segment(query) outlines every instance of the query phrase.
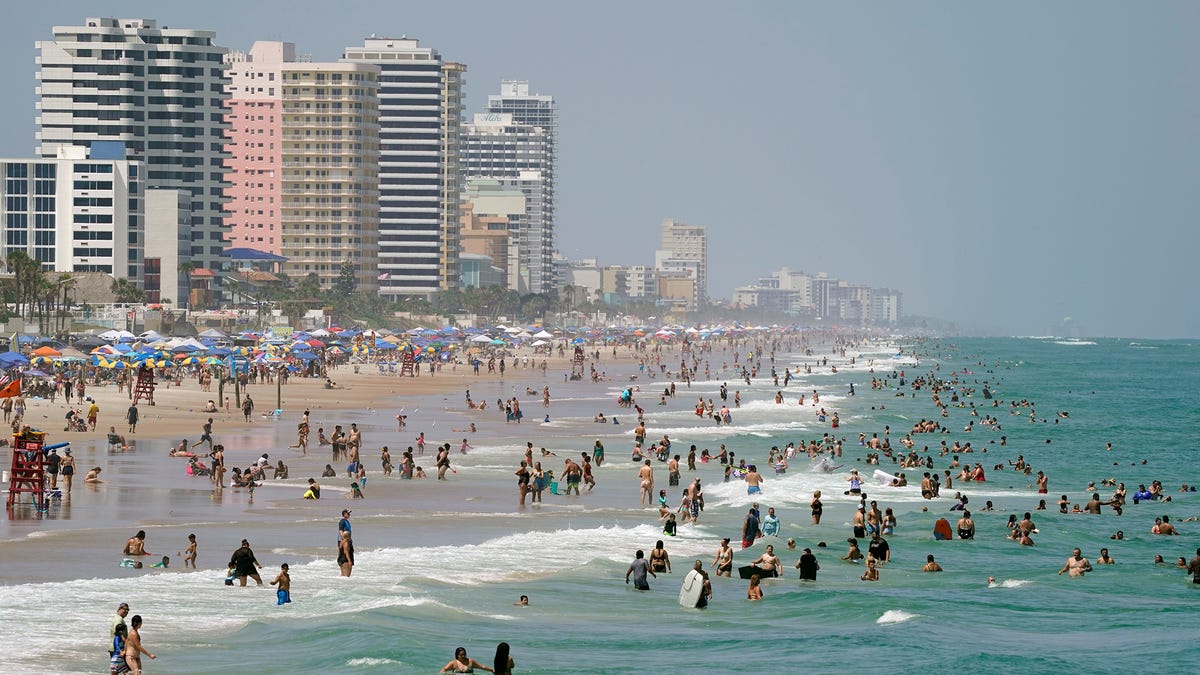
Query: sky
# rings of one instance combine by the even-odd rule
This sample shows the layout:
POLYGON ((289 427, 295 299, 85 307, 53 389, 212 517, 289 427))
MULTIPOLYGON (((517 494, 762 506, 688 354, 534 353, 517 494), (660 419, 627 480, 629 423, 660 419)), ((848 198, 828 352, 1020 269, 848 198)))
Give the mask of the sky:
POLYGON ((505 2, 285 1, 111 2, 14 2, 0 27, 5 105, 0 108, 0 156, 29 156, 35 148, 35 40, 50 39, 53 25, 81 25, 87 16, 154 17, 163 25, 216 30, 221 46, 247 50, 255 40, 287 40, 317 60, 332 60, 367 35, 414 38, 467 67, 468 113, 478 112, 503 79, 530 80, 532 92, 553 95, 560 107, 557 246, 567 258, 597 257, 602 265, 651 264, 664 217, 708 227, 710 296, 719 298, 782 267, 903 291, 904 312, 948 320, 965 330, 996 335, 1053 335, 1067 316, 1088 336, 1200 338, 1200 281, 1190 272, 1200 239, 1196 205, 1200 190, 1200 2, 814 2, 608 1, 601 3, 511 0, 505 2))

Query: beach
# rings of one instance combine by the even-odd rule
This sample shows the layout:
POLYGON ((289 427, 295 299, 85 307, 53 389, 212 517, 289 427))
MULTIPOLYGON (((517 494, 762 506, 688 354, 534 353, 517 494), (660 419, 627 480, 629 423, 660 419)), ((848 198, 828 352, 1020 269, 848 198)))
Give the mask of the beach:
MULTIPOLYGON (((102 665, 105 629, 119 601, 145 617, 144 639, 159 656, 147 672, 216 673, 244 666, 267 672, 434 672, 462 645, 485 663, 499 640, 508 641, 521 672, 725 669, 731 671, 811 669, 826 671, 861 662, 871 673, 911 668, 1050 671, 1068 667, 1101 648, 1129 647, 1108 661, 1132 667, 1142 661, 1132 646, 1196 626, 1197 591, 1173 560, 1193 555, 1200 541, 1195 494, 1178 492, 1196 479, 1186 440, 1197 425, 1195 406, 1187 406, 1187 375, 1198 365, 1193 346, 1180 341, 929 340, 875 339, 841 350, 828 343, 777 351, 775 368, 796 373, 787 387, 773 385, 763 338, 735 345, 743 364, 753 352, 765 363, 747 387, 732 367, 734 346, 718 340, 710 353, 693 352, 712 374, 691 383, 639 368, 632 351, 599 346, 605 381, 565 381, 566 361, 477 378, 467 369, 411 380, 344 368, 330 376, 346 389, 324 390, 321 380, 289 382, 279 420, 260 417, 274 408, 274 385, 251 385, 257 409, 250 424, 234 413, 214 415, 216 441, 226 446, 229 466, 245 466, 264 452, 289 464, 290 476, 249 491, 226 488, 217 497, 208 479, 186 476, 183 460, 166 456, 169 445, 199 436, 205 396, 194 383, 161 391, 157 406, 142 409, 135 450, 109 455, 101 436, 61 432, 61 406, 31 401, 30 422, 45 414, 51 443, 70 439, 80 468, 102 464, 107 483, 93 491, 76 482, 70 503, 51 508, 44 519, 6 521, 0 537, 6 629, 21 636, 10 662, 46 672, 93 672, 102 665), (957 481, 935 501, 921 499, 917 470, 906 489, 867 484, 868 497, 895 511, 898 523, 879 582, 859 582, 863 567, 841 561, 857 499, 843 494, 849 469, 872 474, 857 436, 889 433, 894 444, 921 418, 937 420, 949 433, 914 435, 915 450, 945 471, 952 457, 938 455, 939 442, 971 442, 988 480, 968 486, 957 481), (701 477, 706 504, 700 520, 665 538, 656 508, 639 508, 637 466, 629 457, 637 412, 615 405, 620 390, 632 387, 646 415, 648 441, 670 435, 674 455, 726 445, 764 472, 763 493, 751 496, 714 461, 682 473, 682 485, 701 477), (714 599, 706 610, 683 609, 674 602, 684 573, 697 558, 709 567, 722 537, 734 538, 736 566, 750 563, 770 542, 783 560, 785 578, 765 581, 763 602, 745 602, 745 580, 713 578, 714 599), (600 440, 607 450, 594 490, 519 507, 515 472, 527 441, 555 471, 600 440), (1062 493, 1083 504, 1086 485, 1112 476, 1130 488, 1159 478, 1173 501, 1127 504, 1123 515, 1058 514, 1054 504, 1062 493), (226 588, 225 565, 241 538, 249 539, 269 581, 285 561, 291 565, 293 604, 276 608, 270 587, 226 588), (407 448, 423 430, 429 447, 417 463, 431 470, 435 444, 451 443, 451 472, 445 481, 383 478, 378 447, 407 448), (347 499, 351 479, 315 441, 317 427, 355 423, 364 431, 365 500, 347 499), (843 469, 831 474, 808 470, 806 457, 793 460, 783 476, 765 469, 771 447, 820 439, 826 432, 843 441, 843 469), (664 538, 675 569, 638 593, 620 582, 638 547, 647 551, 664 538), (978 535, 971 541, 934 541, 933 520, 949 517, 955 491, 968 492, 978 535), (745 512, 756 501, 780 513, 780 533, 741 551, 736 544, 745 512), (146 530, 146 550, 173 558, 169 571, 119 568, 121 546, 138 529, 146 530), (727 427, 694 415, 696 398, 718 398, 722 382, 743 401, 727 427), (357 559, 351 578, 340 577, 334 560, 338 518, 351 508, 357 559), (1104 545, 1118 562, 1076 580, 1055 574, 1076 545, 1092 560, 1104 545), (960 395, 941 418, 927 390, 910 386, 918 374, 942 378, 960 395), (1035 547, 1022 547, 1006 539, 1005 519, 1027 511, 1038 524, 1035 547), (816 583, 800 583, 792 566, 805 546, 815 551, 821 567, 816 583), (1046 496, 1007 464, 1019 454, 1050 477, 1046 496), (307 458, 290 448, 303 407, 311 409, 313 437, 307 458), (301 499, 304 484, 330 462, 338 470, 317 501, 301 499), (199 572, 183 571, 177 558, 191 532, 199 542, 199 572), (521 424, 507 423, 494 404, 516 396, 525 415, 521 424), (1178 522, 1178 538, 1148 534, 1155 516, 1178 522), (825 506, 821 525, 812 526, 808 503, 820 488, 825 506), (1036 401, 1034 421, 1008 407, 1021 399, 1036 401), (932 553, 947 571, 932 576, 918 571, 932 553), (839 429, 817 420, 821 407, 840 413, 839 429), (984 413, 997 416, 1000 430, 977 425, 984 413), (466 389, 489 409, 468 410, 466 389), (398 432, 394 415, 408 413, 408 428, 398 432), (657 404, 673 380, 677 395, 657 404), (543 386, 550 386, 551 405, 540 404, 543 386), (1039 498, 1050 496, 1048 511, 1035 511, 1039 498), (532 598, 528 607, 512 606, 523 593, 532 598), (1093 622, 1096 607, 1116 612, 1093 622), (982 399, 984 381, 996 399, 982 399)), ((100 427, 116 424, 128 402, 113 391, 92 388, 101 408, 100 427)), ((1190 640, 1164 646, 1153 662, 1200 665, 1190 640)), ((681 357, 676 343, 648 354, 677 371, 681 357)), ((666 465, 653 461, 657 487, 666 487, 666 465)), ((885 457, 878 469, 901 471, 885 457)))

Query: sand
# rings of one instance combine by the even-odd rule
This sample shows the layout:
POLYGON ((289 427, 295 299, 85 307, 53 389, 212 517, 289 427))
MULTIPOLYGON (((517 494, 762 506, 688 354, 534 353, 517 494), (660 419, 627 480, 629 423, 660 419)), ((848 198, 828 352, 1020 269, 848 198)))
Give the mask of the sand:
MULTIPOLYGON (((140 402, 137 433, 129 433, 125 415, 131 401, 127 392, 118 392, 114 384, 87 387, 86 395, 95 399, 100 409, 96 432, 64 432, 66 404, 60 396, 57 401, 29 399, 25 423, 48 432, 48 444, 70 441, 78 472, 72 491, 40 518, 32 508, 19 508, 0 524, 0 582, 52 581, 114 574, 106 565, 115 564, 125 540, 140 528, 148 531, 147 551, 172 556, 173 566, 190 530, 208 545, 200 566, 211 568, 230 537, 252 536, 256 529, 289 528, 300 522, 333 518, 348 504, 364 514, 403 512, 416 503, 428 507, 430 497, 453 506, 473 499, 464 486, 432 480, 436 444, 451 443, 455 455, 469 423, 476 422, 483 436, 506 431, 495 401, 517 395, 528 418, 519 432, 544 444, 553 432, 539 429, 541 386, 562 382, 570 367, 569 358, 536 356, 531 363, 549 362, 545 377, 539 368, 508 368, 504 380, 482 368, 477 377, 469 366, 445 367, 434 376, 406 377, 379 373, 375 366, 340 366, 329 373, 337 387, 327 390, 321 378, 293 378, 280 388, 274 383, 250 384, 246 391, 256 404, 248 423, 235 404, 232 386, 223 393, 230 398, 230 412, 204 413, 205 402, 219 399, 216 384, 205 393, 194 379, 158 385, 153 406, 140 402), (226 467, 246 467, 266 451, 272 463, 282 458, 291 470, 288 480, 268 480, 255 493, 230 487, 228 472, 223 490, 215 490, 210 478, 186 476, 186 459, 169 457, 167 451, 184 438, 195 444, 208 417, 213 417, 215 442, 226 446, 226 467), (346 428, 357 422, 364 434, 362 457, 370 475, 367 500, 349 502, 345 462, 333 463, 338 478, 320 478, 330 458, 330 448, 318 446, 318 427, 330 434, 337 423, 346 428), (427 438, 427 451, 416 459, 429 473, 430 481, 397 481, 401 453, 423 430, 427 438), (310 410, 310 443, 307 456, 287 445, 296 442, 295 427, 305 409, 310 410), (381 477, 379 446, 390 445, 396 470, 390 479, 381 477), (110 453, 105 437, 110 425, 126 437, 128 449, 110 453), (323 489, 321 501, 300 499, 309 476, 319 479, 323 489), (84 485, 83 476, 92 466, 102 466, 103 485, 84 485), (487 411, 469 410, 464 397, 469 389, 475 401, 488 401, 487 411), (408 417, 408 428, 398 431, 394 416, 402 410, 408 417), (273 417, 277 396, 283 413, 273 417)), ((604 355, 609 364, 628 373, 633 353, 622 348, 619 359, 604 355)), ((511 509, 507 493, 502 504, 482 508, 511 509)), ((85 413, 87 404, 72 407, 85 413)))

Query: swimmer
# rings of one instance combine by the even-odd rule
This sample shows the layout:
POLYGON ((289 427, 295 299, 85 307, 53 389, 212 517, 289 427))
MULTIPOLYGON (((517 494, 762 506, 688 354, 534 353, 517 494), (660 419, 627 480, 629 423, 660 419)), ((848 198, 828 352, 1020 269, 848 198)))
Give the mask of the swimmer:
POLYGON ((468 673, 476 669, 482 670, 488 672, 495 672, 492 668, 485 665, 468 656, 465 647, 458 647, 455 651, 454 659, 447 663, 439 672, 444 673, 453 672, 464 673, 468 673))
POLYGON ((1068 557, 1063 567, 1058 573, 1060 575, 1068 571, 1071 577, 1080 577, 1084 576, 1086 572, 1092 571, 1092 567, 1089 561, 1082 556, 1081 549, 1075 548, 1071 557, 1068 557))

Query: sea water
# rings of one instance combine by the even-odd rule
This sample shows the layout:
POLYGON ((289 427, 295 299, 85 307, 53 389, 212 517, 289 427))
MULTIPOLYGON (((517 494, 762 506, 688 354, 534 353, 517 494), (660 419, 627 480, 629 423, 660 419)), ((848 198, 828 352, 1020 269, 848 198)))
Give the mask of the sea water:
MULTIPOLYGON (((215 506, 203 487, 188 489, 186 479, 134 496, 112 491, 129 523, 150 506, 171 513, 148 526, 150 548, 196 530, 202 543, 200 572, 151 574, 52 560, 34 583, 7 579, 0 591, 0 626, 9 637, 4 668, 42 672, 95 672, 104 668, 105 633, 116 603, 127 600, 148 622, 142 634, 159 661, 144 661, 150 673, 435 672, 462 644, 472 657, 489 664, 496 642, 509 642, 519 672, 835 671, 1048 672, 1084 667, 1122 670, 1167 665, 1184 672, 1200 668, 1200 589, 1172 564, 1200 547, 1200 523, 1180 521, 1200 513, 1200 498, 1178 487, 1200 481, 1194 458, 1200 416, 1194 401, 1200 358, 1192 341, 1010 339, 887 341, 836 354, 776 354, 776 368, 829 361, 780 388, 761 376, 748 386, 730 373, 678 387, 667 406, 656 405, 667 380, 626 382, 634 367, 606 364, 611 380, 602 383, 549 381, 555 397, 549 409, 511 383, 481 379, 471 387, 477 401, 518 395, 527 414, 522 425, 505 425, 493 410, 467 415, 461 396, 429 396, 342 415, 338 423, 357 422, 367 435, 368 499, 353 503, 357 561, 352 578, 339 577, 333 549, 343 481, 328 480, 321 502, 297 502, 302 477, 263 486, 252 503, 215 506), (931 502, 919 496, 920 470, 905 470, 912 488, 866 487, 869 498, 895 511, 899 523, 878 583, 859 581, 863 566, 842 562, 856 499, 843 494, 850 467, 871 476, 856 438, 889 429, 893 446, 921 418, 939 420, 951 433, 914 435, 917 450, 929 445, 940 473, 951 461, 935 452, 941 441, 970 441, 977 452, 959 458, 985 467, 986 484, 959 483, 931 502), (724 444, 767 476, 762 493, 751 496, 714 461, 683 473, 682 486, 700 476, 707 503, 698 525, 682 524, 677 537, 663 537, 657 510, 639 507, 636 465, 629 459, 635 417, 614 403, 623 386, 638 386, 650 440, 669 433, 675 454, 724 444), (543 505, 518 508, 514 472, 527 439, 557 455, 535 458, 554 470, 601 439, 608 453, 595 490, 578 497, 545 493, 543 505), (713 578, 714 597, 707 610, 683 609, 675 599, 692 560, 711 563, 721 537, 733 538, 736 566, 750 563, 771 542, 788 573, 763 583, 764 601, 747 602, 745 580, 713 578), (381 477, 375 447, 390 444, 395 462, 423 422, 436 417, 443 429, 425 428, 427 437, 452 443, 454 472, 447 483, 381 477), (1057 513, 1059 495, 1082 505, 1087 484, 1111 477, 1134 488, 1159 478, 1172 502, 1127 504, 1124 516, 1057 513), (224 587, 224 561, 242 535, 252 539, 266 578, 290 562, 293 604, 278 608, 266 589, 224 587), (842 469, 832 474, 809 471, 803 455, 780 477, 766 467, 769 448, 820 438, 826 431, 844 439, 842 469), (978 532, 974 541, 935 541, 930 530, 960 490, 969 495, 978 532), (622 580, 636 549, 649 550, 664 538, 674 572, 651 579, 649 592, 635 591, 622 580), (920 373, 958 382, 964 406, 939 417, 928 392, 898 386, 901 369, 907 384, 920 373), (737 551, 742 519, 753 502, 780 515, 780 536, 737 551), (727 427, 693 415, 695 398, 716 399, 722 381, 744 401, 727 427), (1021 547, 1005 539, 1007 516, 1032 511, 1042 497, 1050 508, 1034 512, 1036 547, 1021 547), (1117 560, 1079 579, 1056 575, 1074 546, 1094 562, 1102 546, 1117 560), (813 548, 821 566, 816 583, 800 583, 793 567, 803 547, 813 548), (1049 495, 1037 495, 1032 479, 1007 466, 1019 454, 1049 477, 1049 495), (1170 515, 1183 535, 1169 538, 1149 534, 1155 516, 1170 515), (459 435, 444 427, 479 423, 468 455, 458 453, 459 435), (826 507, 820 526, 811 525, 808 504, 817 488, 826 507), (394 429, 395 406, 402 404, 415 413, 403 435, 394 429), (1032 400, 1036 416, 1010 415, 1009 400, 1032 400), (919 572, 931 552, 947 571, 935 575, 919 572), (405 490, 404 508, 388 509, 385 493, 405 490), (836 431, 815 417, 821 407, 842 420, 836 431), (987 413, 999 418, 999 431, 979 426, 987 413), (600 410, 621 425, 592 423, 600 410), (885 388, 872 391, 871 377, 884 378, 885 388), (512 605, 524 593, 531 606, 512 605), (996 398, 982 398, 985 382, 996 398)), ((289 443, 291 424, 280 424, 225 441, 229 446, 289 443)), ((20 535, 38 540, 72 528, 69 517, 20 535)), ((708 357, 714 372, 732 357, 719 349, 708 357)), ((656 489, 667 486, 665 466, 655 461, 656 489)), ((431 450, 417 461, 433 475, 431 450)), ((900 472, 886 457, 878 469, 900 472)))

